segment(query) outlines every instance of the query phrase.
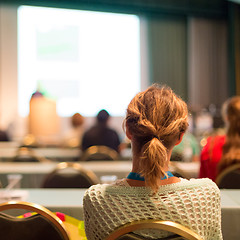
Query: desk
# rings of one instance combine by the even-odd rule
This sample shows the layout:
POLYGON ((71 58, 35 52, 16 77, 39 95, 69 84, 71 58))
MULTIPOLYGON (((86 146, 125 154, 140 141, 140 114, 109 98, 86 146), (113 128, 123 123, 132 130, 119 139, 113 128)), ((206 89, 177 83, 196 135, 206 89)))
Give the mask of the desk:
POLYGON ((222 214, 222 221, 223 239, 230 240, 235 240, 239 239, 240 233, 239 222, 240 224, 240 190, 230 190, 224 189, 226 190, 221 190, 221 194, 222 214))
MULTIPOLYGON (((81 154, 82 153, 80 149, 74 148, 64 148, 51 147, 47 148, 33 148, 32 150, 36 155, 41 156, 54 161, 75 161, 75 160, 80 158, 81 154)), ((9 161, 16 155, 18 147, 0 147, 0 161, 5 162, 9 161)))
MULTIPOLYGON (((50 210, 55 212, 58 211, 66 214, 76 218, 83 221, 83 199, 84 193, 86 189, 23 189, 28 191, 28 195, 25 201, 34 202, 44 206, 50 210)), ((221 197, 222 219, 222 230, 224 239, 229 240, 234 240, 239 239, 240 233, 239 223, 240 221, 240 190, 221 190, 221 197)), ((0 190, 0 193, 4 191, 0 190)))
MULTIPOLYGON (((40 163, 34 163, 36 162, 29 163, 25 162, 21 163, 11 162, 0 162, 0 180, 4 188, 7 184, 7 174, 21 174, 23 178, 22 179, 21 184, 22 188, 40 188, 44 178, 47 174, 54 170, 58 162, 40 163)), ((99 178, 104 175, 116 175, 119 179, 123 178, 127 176, 131 169, 131 161, 90 161, 88 162, 79 162, 83 167, 94 172, 97 176, 99 178)), ((198 175, 199 167, 199 163, 193 163, 175 162, 171 164, 170 169, 173 172, 177 172, 181 173, 184 177, 189 178, 196 178, 198 175)))
MULTIPOLYGON (((75 161, 80 160, 81 154, 82 156, 82 151, 78 148, 73 148, 53 147, 41 147, 37 148, 33 148, 31 149, 36 155, 44 157, 50 160, 59 162, 60 161, 75 161)), ((0 161, 5 162, 10 161, 16 154, 19 146, 11 145, 0 144, 0 161)), ((129 160, 131 157, 131 149, 124 149, 119 157, 119 160, 129 160)))
MULTIPOLYGON (((20 200, 29 202, 36 203, 45 207, 54 212, 61 212, 78 219, 83 221, 83 197, 86 189, 19 189, 13 189, 16 193, 15 196, 21 196, 16 192, 24 192, 24 198, 20 200)), ((24 211, 15 209, 13 210, 6 210, 14 215, 21 215, 24 211)), ((3 194, 4 190, 0 189, 0 194, 3 194)), ((8 201, 11 199, 6 199, 4 201, 8 201)), ((0 200, 2 203, 3 201, 0 198, 0 200)))
MULTIPOLYGON (((54 170, 57 164, 56 162, 44 163, 36 163, 34 162, 30 163, 0 162, 0 180, 4 188, 7 184, 7 174, 22 174, 21 188, 40 188, 45 176, 49 173, 54 170)), ((127 176, 131 169, 131 161, 91 161, 87 162, 79 162, 83 167, 88 170, 92 170, 97 176, 99 178, 105 175, 116 175, 119 179, 123 178, 127 176)))

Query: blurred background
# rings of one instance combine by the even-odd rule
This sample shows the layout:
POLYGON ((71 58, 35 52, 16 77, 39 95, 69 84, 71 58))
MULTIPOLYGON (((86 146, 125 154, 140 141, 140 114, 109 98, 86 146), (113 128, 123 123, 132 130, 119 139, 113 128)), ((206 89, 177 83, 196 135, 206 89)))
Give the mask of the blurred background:
POLYGON ((43 145, 59 145, 67 132, 71 129, 71 117, 76 113, 80 113, 84 118, 83 128, 86 129, 93 124, 94 118, 100 109, 106 109, 112 117, 110 125, 115 128, 123 140, 122 122, 128 102, 135 94, 155 82, 168 85, 187 102, 190 110, 190 129, 200 140, 206 131, 210 131, 223 125, 220 112, 221 105, 228 97, 240 94, 240 1, 216 0, 212 1, 202 0, 171 0, 145 1, 135 0, 129 1, 119 0, 109 1, 103 0, 75 1, 71 0, 51 1, 10 0, 0 2, 0 129, 7 131, 10 140, 20 142, 29 134, 35 135, 43 145), (36 99, 44 97, 40 103, 36 99))

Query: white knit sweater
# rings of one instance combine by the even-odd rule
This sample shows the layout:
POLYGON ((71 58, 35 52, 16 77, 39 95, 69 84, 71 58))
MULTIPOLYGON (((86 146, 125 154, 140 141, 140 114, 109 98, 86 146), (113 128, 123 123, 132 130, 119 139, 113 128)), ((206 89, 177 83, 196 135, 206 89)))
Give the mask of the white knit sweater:
MULTIPOLYGON (((187 180, 182 178, 180 182, 161 186, 156 194, 153 194, 148 187, 130 187, 127 183, 125 178, 111 185, 105 184, 100 184, 92 186, 86 191, 83 202, 84 212, 84 218, 86 235, 88 240, 104 240, 108 234, 118 227, 126 223, 136 220, 148 219, 169 220, 185 225, 200 235, 205 240, 217 240, 222 239, 221 226, 220 192, 216 184, 209 179, 195 179, 187 180)), ((167 231, 146 230, 137 233, 154 239, 170 235, 167 231)))

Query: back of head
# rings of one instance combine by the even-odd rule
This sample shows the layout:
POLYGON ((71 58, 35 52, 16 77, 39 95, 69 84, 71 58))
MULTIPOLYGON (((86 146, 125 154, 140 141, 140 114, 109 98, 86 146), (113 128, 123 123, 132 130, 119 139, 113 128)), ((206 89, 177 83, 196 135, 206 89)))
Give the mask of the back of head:
POLYGON ((231 136, 234 135, 239 135, 240 137, 240 96, 234 96, 225 102, 223 106, 223 115, 225 115, 227 126, 227 135, 231 136))
POLYGON ((109 119, 110 116, 109 113, 105 110, 104 109, 100 111, 99 112, 97 115, 97 119, 98 123, 106 124, 108 119, 109 119))
POLYGON ((79 113, 75 113, 71 118, 71 122, 73 127, 75 128, 81 126, 84 122, 84 117, 79 113))
POLYGON ((226 101, 223 105, 222 111, 223 117, 224 118, 226 123, 227 131, 226 141, 223 147, 223 152, 221 161, 219 162, 218 171, 220 172, 228 166, 234 163, 235 162, 240 162, 240 96, 234 96, 226 101))
POLYGON ((131 133, 132 137, 137 144, 137 154, 141 155, 139 165, 142 175, 144 176, 146 184, 155 190, 159 187, 156 184, 156 180, 161 178, 165 173, 164 169, 167 165, 168 161, 168 151, 172 148, 182 132, 185 132, 188 126, 187 118, 188 112, 186 103, 178 97, 175 94, 169 87, 164 86, 162 87, 156 84, 154 84, 146 90, 136 95, 129 104, 126 117, 126 125, 129 132, 131 133))

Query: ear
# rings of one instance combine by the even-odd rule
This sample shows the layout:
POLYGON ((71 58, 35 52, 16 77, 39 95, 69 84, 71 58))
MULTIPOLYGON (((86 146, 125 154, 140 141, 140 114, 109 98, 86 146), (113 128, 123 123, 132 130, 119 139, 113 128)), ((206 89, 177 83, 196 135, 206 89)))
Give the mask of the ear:
POLYGON ((127 124, 126 127, 126 135, 130 141, 132 139, 132 135, 129 130, 127 124))
POLYGON ((180 132, 179 138, 176 142, 175 145, 177 145, 181 143, 184 133, 183 131, 181 134, 180 132))

